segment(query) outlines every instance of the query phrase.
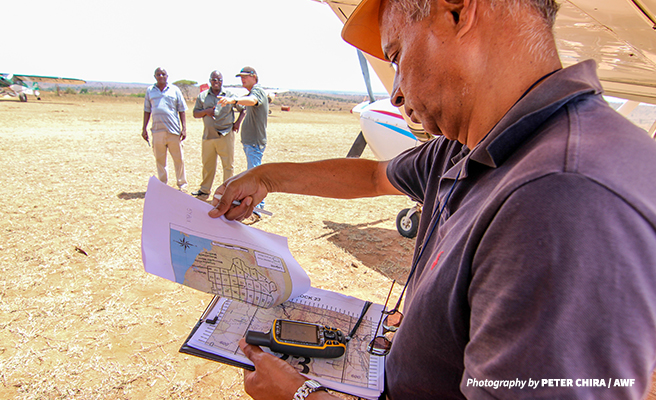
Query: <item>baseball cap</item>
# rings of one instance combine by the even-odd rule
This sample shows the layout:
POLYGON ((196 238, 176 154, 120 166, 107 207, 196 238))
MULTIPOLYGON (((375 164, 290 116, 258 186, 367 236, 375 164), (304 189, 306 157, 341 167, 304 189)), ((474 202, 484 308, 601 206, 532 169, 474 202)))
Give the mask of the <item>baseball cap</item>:
POLYGON ((381 0, 363 0, 354 11, 345 23, 341 33, 343 39, 347 42, 359 49, 379 59, 387 60, 381 46, 381 36, 379 26, 379 17, 381 0))
POLYGON ((242 68, 239 74, 236 75, 236 77, 243 76, 253 76, 257 75, 257 74, 254 68, 247 66, 243 68, 242 68))

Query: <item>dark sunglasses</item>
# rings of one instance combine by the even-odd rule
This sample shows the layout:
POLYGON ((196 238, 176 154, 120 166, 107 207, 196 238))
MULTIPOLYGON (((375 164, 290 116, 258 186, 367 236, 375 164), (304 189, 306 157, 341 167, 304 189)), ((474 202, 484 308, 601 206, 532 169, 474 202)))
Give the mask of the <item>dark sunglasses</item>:
POLYGON ((382 323, 383 330, 381 334, 373 338, 367 346, 367 352, 376 356, 384 356, 388 354, 391 348, 393 337, 400 325, 403 319, 403 314, 398 310, 398 306, 391 310, 385 311, 395 283, 394 279, 389 292, 375 332, 378 332, 382 323))

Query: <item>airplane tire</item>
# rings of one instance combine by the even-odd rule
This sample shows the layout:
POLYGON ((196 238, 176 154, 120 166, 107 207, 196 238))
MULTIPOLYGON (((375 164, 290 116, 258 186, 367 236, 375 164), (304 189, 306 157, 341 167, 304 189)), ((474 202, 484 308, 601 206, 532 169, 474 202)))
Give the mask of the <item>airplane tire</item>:
POLYGON ((396 222, 396 226, 399 233, 403 236, 409 238, 414 238, 417 234, 419 223, 419 213, 415 212, 408 219, 407 214, 410 209, 404 209, 397 214, 396 222))
POLYGON ((24 93, 20 93, 19 96, 19 100, 22 102, 27 102, 27 95, 24 93))

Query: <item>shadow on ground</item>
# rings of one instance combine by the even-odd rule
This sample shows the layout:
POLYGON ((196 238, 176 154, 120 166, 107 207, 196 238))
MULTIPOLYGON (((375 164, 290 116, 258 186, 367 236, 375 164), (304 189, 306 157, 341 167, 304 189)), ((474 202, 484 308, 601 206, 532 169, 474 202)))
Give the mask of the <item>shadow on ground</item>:
POLYGON ((126 192, 122 192, 116 196, 118 197, 118 198, 123 200, 144 199, 145 197, 145 192, 132 192, 130 193, 126 192))
POLYGON ((369 223, 355 225, 328 221, 323 221, 324 227, 328 232, 317 238, 325 238, 353 256, 366 267, 373 269, 391 279, 395 279, 399 282, 405 283, 411 264, 415 240, 403 237, 394 229, 388 229, 375 226, 390 219, 374 221, 369 223))

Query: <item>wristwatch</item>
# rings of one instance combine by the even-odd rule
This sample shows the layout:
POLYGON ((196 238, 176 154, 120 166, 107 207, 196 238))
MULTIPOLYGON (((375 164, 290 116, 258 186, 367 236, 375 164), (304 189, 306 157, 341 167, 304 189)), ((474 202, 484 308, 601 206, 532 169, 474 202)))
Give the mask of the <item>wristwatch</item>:
POLYGON ((318 382, 314 380, 306 380, 298 389, 294 395, 293 400, 302 400, 306 399, 308 395, 318 390, 322 390, 326 391, 328 389, 323 386, 318 382))

